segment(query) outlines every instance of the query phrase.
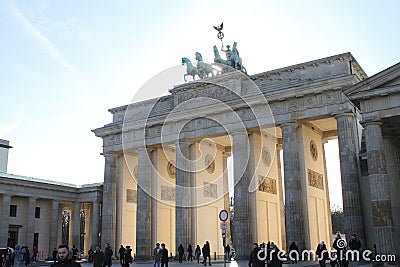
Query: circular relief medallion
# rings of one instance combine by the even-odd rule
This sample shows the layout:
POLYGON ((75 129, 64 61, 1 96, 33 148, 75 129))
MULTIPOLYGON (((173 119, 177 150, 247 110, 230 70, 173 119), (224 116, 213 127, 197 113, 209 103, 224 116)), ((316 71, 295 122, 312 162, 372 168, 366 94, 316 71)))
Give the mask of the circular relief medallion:
POLYGON ((169 161, 167 165, 167 171, 169 176, 173 179, 177 178, 176 177, 176 167, 173 161, 169 161))
POLYGON ((316 161, 318 158, 318 151, 317 146, 314 140, 311 140, 310 143, 310 153, 313 160, 316 161))
POLYGON ((269 151, 266 147, 263 147, 262 152, 262 161, 264 165, 268 167, 269 166, 271 165, 271 155, 269 151))
POLYGON ((212 173, 214 173, 215 169, 215 162, 213 158, 209 153, 207 156, 206 154, 205 160, 205 164, 207 172, 211 174, 212 173))

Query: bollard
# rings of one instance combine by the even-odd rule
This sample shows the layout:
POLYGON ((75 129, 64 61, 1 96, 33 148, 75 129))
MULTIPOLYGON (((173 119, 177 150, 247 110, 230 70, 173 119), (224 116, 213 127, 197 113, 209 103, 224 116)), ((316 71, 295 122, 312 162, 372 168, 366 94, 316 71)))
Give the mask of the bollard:
POLYGON ((215 251, 214 253, 214 261, 216 261, 216 257, 217 253, 215 251))

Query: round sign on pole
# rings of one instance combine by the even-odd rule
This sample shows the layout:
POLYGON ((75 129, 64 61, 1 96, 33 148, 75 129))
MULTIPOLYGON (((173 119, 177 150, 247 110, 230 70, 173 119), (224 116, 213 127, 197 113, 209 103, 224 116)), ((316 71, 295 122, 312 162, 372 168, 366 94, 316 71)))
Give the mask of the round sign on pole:
POLYGON ((224 222, 225 221, 228 219, 229 215, 227 210, 221 210, 219 214, 219 219, 224 222))

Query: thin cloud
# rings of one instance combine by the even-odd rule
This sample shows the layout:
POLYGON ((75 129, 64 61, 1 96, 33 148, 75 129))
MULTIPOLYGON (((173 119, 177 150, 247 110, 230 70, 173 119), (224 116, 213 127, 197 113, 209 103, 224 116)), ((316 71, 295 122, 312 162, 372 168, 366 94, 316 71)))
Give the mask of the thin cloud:
POLYGON ((0 138, 7 136, 8 134, 17 128, 20 124, 20 122, 15 122, 15 123, 7 125, 0 125, 0 138))
POLYGON ((74 72, 78 72, 75 66, 68 62, 58 50, 53 43, 34 26, 21 12, 13 3, 10 7, 10 12, 15 18, 25 29, 37 42, 41 44, 44 49, 48 52, 50 56, 61 63, 64 68, 74 72))

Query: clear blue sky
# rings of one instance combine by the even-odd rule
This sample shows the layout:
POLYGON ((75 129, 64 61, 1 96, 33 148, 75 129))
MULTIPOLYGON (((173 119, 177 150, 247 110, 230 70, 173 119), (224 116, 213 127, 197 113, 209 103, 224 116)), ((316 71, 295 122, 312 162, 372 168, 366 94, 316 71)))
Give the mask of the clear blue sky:
POLYGON ((368 74, 372 75, 400 61, 399 44, 400 21, 399 17, 400 1, 172 1, 54 1, 50 0, 32 1, 6 1, 0 0, 0 138, 9 140, 14 147, 9 153, 9 173, 80 184, 103 181, 103 158, 100 154, 102 142, 90 131, 112 121, 107 109, 129 103, 140 86, 157 73, 179 64, 183 56, 193 59, 196 51, 202 52, 205 61, 212 61, 212 45, 220 45, 212 25, 219 25, 223 20, 226 45, 236 40, 244 64, 251 75, 257 73, 350 51, 368 74))

